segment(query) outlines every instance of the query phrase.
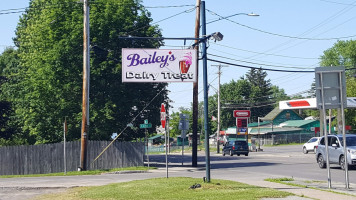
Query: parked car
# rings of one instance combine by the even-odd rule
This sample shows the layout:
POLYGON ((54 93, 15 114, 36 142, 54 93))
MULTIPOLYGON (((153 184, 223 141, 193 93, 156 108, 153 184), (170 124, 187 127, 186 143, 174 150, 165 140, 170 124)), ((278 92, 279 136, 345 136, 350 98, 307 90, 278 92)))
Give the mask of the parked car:
POLYGON ((222 155, 225 156, 226 154, 230 154, 228 155, 233 156, 235 153, 238 156, 240 156, 240 154, 245 154, 243 155, 248 156, 249 152, 248 143, 245 141, 229 141, 225 143, 222 151, 222 155))
POLYGON ((319 142, 321 138, 322 137, 312 137, 310 140, 303 145, 303 149, 302 149, 304 154, 308 154, 307 153, 312 151, 312 152, 316 153, 316 148, 319 143, 319 142))
MULTIPOLYGON (((328 140, 329 160, 330 164, 336 164, 340 165, 341 169, 345 169, 345 165, 343 141, 343 135, 328 135, 328 140)), ((351 166, 356 166, 356 135, 348 134, 346 134, 347 159, 348 164, 351 168, 351 166)), ((316 155, 316 159, 318 164, 320 168, 325 168, 326 166, 326 152, 325 137, 322 137, 317 147, 316 155)))

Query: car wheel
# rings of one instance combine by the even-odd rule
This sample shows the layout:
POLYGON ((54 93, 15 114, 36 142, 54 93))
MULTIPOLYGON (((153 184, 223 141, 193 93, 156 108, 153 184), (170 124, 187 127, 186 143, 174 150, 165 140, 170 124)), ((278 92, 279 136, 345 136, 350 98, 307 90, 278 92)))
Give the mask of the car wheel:
POLYGON ((233 156, 233 153, 230 149, 230 154, 229 152, 230 156, 233 156))
POLYGON ((245 154, 245 156, 248 156, 248 154, 245 154))
POLYGON ((339 162, 339 164, 342 170, 345 170, 345 160, 344 156, 341 156, 339 162))
POLYGON ((323 158, 322 155, 319 155, 317 161, 318 164, 320 168, 325 168, 326 167, 326 163, 325 163, 323 158))
POLYGON ((237 154, 237 156, 240 156, 240 154, 237 154))
POLYGON ((314 153, 315 154, 316 154, 317 148, 315 146, 313 151, 314 153))
POLYGON ((303 147, 303 153, 306 154, 308 153, 308 150, 307 152, 306 147, 303 147))

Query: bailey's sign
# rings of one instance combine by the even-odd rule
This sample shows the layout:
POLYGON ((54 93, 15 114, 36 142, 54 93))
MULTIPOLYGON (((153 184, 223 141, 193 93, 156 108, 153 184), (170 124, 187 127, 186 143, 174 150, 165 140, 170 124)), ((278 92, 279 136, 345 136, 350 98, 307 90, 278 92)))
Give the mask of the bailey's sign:
POLYGON ((196 82, 196 73, 197 69, 196 64, 196 50, 191 49, 181 50, 150 49, 128 49, 122 48, 122 82, 196 82))

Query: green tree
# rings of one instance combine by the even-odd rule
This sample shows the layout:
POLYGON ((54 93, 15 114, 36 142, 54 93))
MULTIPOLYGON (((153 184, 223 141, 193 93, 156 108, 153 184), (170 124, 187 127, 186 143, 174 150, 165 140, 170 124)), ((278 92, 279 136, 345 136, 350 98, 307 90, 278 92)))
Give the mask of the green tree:
MULTIPOLYGON (((235 119, 233 116, 233 110, 237 110, 237 107, 246 106, 246 99, 250 99, 250 94, 251 86, 249 82, 242 77, 236 81, 232 80, 228 83, 224 84, 220 86, 221 111, 220 119, 221 123, 221 130, 222 130, 235 125, 235 119)), ((217 114, 217 94, 216 94, 209 97, 209 116, 210 118, 213 114, 216 118, 217 114)), ((210 133, 215 133, 217 129, 217 121, 210 121, 210 133)))
MULTIPOLYGON (((290 98, 285 94, 284 90, 276 86, 271 85, 270 80, 266 80, 267 73, 260 69, 252 69, 246 73, 246 77, 240 77, 240 79, 236 81, 233 80, 229 83, 224 84, 220 86, 221 109, 221 130, 236 125, 236 120, 233 116, 233 110, 250 108, 251 112, 251 121, 257 121, 257 117, 263 117, 272 110, 274 105, 278 105, 278 101, 283 100, 287 100, 290 98)), ((217 116, 217 94, 209 97, 209 111, 212 115, 217 116)), ((215 133, 217 129, 217 121, 210 121, 211 132, 215 133)))
POLYGON ((192 131, 192 111, 193 110, 182 107, 180 107, 179 110, 179 112, 173 112, 170 116, 170 118, 169 125, 171 129, 170 132, 170 137, 176 137, 179 135, 181 135, 181 130, 179 130, 180 114, 185 114, 189 116, 189 129, 187 133, 191 133, 192 131))
POLYGON ((279 106, 278 102, 281 101, 285 100, 289 100, 291 98, 285 93, 284 89, 280 89, 278 86, 272 85, 271 88, 271 99, 273 99, 276 103, 275 102, 274 107, 279 106))
MULTIPOLYGON (((67 117, 69 133, 67 137, 71 140, 80 139, 82 90, 82 77, 83 5, 75 0, 32 0, 29 7, 20 19, 16 32, 15 44, 18 48, 19 66, 17 77, 18 82, 13 86, 7 97, 13 105, 23 133, 28 133, 30 138, 35 138, 28 143, 48 143, 62 141, 62 126, 64 118, 67 117)), ((89 139, 93 140, 110 139, 111 133, 119 131, 126 127, 129 122, 145 108, 134 123, 135 128, 141 123, 140 119, 149 118, 153 126, 160 123, 159 112, 160 104, 167 99, 166 84, 162 83, 142 84, 122 84, 121 79, 121 48, 156 48, 161 45, 161 41, 142 40, 123 40, 118 37, 124 35, 159 37, 161 33, 157 26, 151 26, 150 14, 137 0, 98 0, 90 4, 91 69, 90 73, 90 122, 89 139)), ((143 135, 143 130, 134 131, 130 129, 123 133, 124 140, 130 140, 143 135)))
POLYGON ((246 74, 247 81, 248 80, 251 85, 251 90, 250 99, 247 101, 251 108, 251 114, 252 112, 251 121, 257 121, 257 118, 260 117, 264 116, 268 113, 273 109, 273 104, 276 101, 271 99, 272 92, 272 86, 269 79, 266 79, 267 75, 267 73, 260 68, 261 69, 257 69, 253 68, 246 74))
POLYGON ((12 48, 7 48, 0 56, 0 117, 0 146, 5 145, 10 145, 21 144, 25 135, 21 134, 18 128, 17 122, 12 104, 7 97, 11 90, 11 87, 13 84, 18 82, 16 75, 18 70, 18 60, 17 51, 12 48))
MULTIPOLYGON (((346 41, 339 41, 334 44, 330 49, 327 49, 321 57, 320 66, 345 66, 346 69, 352 69, 346 71, 346 79, 347 97, 356 97, 356 77, 355 79, 356 70, 354 69, 356 65, 356 40, 348 40, 346 41)), ((356 124, 356 113, 355 109, 346 109, 345 114, 346 124, 352 126, 353 130, 355 130, 356 124)))

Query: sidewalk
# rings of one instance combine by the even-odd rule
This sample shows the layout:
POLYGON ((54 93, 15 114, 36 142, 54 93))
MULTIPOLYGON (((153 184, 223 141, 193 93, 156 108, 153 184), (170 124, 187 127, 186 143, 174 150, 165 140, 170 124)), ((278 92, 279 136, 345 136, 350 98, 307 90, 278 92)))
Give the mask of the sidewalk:
MULTIPOLYGON (((56 193, 72 187, 104 185, 111 183, 115 183, 141 179, 165 177, 166 168, 162 167, 148 172, 136 173, 124 173, 95 175, 91 176, 87 175, 83 176, 41 177, 13 178, 0 180, 0 200, 17 200, 30 199, 41 194, 48 193, 56 193)), ((295 179, 289 183, 306 186, 302 187, 292 186, 284 184, 265 181, 266 178, 272 178, 259 174, 255 176, 251 173, 246 172, 244 175, 234 176, 222 176, 220 175, 213 178, 230 180, 257 186, 262 187, 272 188, 277 190, 289 192, 296 195, 277 199, 276 200, 308 200, 312 199, 329 200, 356 200, 356 184, 351 184, 349 190, 345 189, 345 185, 342 183, 332 183, 332 189, 328 189, 327 182, 308 180, 295 179)), ((182 176, 198 178, 204 177, 205 173, 205 168, 203 167, 194 168, 189 166, 183 167, 169 167, 169 177, 182 176)), ((262 200, 275 200, 274 198, 266 198, 262 200)), ((279 178, 275 176, 273 178, 279 178)))
MULTIPOLYGON (((345 189, 345 185, 341 183, 333 183, 331 189, 328 188, 328 182, 316 182, 308 180, 299 180, 289 181, 289 183, 300 185, 306 187, 301 187, 288 185, 284 184, 271 182, 262 180, 250 180, 245 179, 238 182, 241 182, 252 185, 271 188, 292 193, 300 197, 304 197, 301 199, 309 199, 332 200, 356 200, 356 185, 350 185, 350 189, 345 189)), ((294 199, 292 198, 285 198, 288 199, 294 199)))

